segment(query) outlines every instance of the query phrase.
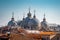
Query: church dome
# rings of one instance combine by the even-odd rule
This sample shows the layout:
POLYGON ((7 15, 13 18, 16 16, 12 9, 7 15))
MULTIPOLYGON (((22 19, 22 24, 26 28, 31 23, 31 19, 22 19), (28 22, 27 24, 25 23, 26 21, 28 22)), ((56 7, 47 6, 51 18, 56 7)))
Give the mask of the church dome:
POLYGON ((39 20, 36 18, 35 11, 34 9, 34 15, 32 19, 33 24, 35 25, 39 25, 39 20))
POLYGON ((44 16, 42 23, 41 21, 41 26, 46 27, 47 27, 48 23, 46 22, 45 13, 44 16))
POLYGON ((27 17, 26 16, 25 21, 30 22, 28 21, 32 18, 27 17))
POLYGON ((41 23, 42 25, 47 26, 48 23, 46 21, 42 21, 41 23))
POLYGON ((38 26, 39 24, 39 20, 36 18, 35 11, 34 9, 34 15, 30 22, 34 23, 32 24, 38 26))
POLYGON ((12 21, 12 20, 8 22, 8 26, 13 26, 17 25, 16 21, 12 21))
POLYGON ((25 25, 26 26, 28 26, 28 22, 32 19, 28 17, 27 16, 23 22, 25 25))
POLYGON ((36 18, 35 11, 34 9, 34 15, 32 19, 30 20, 29 20, 28 24, 32 26, 32 25, 37 26, 39 25, 39 20, 36 18))
POLYGON ((35 18, 34 19, 33 17, 32 22, 34 25, 38 25, 39 24, 39 20, 35 18))
POLYGON ((37 19, 32 19, 28 22, 28 26, 33 30, 35 30, 39 28, 39 20, 37 19))
POLYGON ((14 13, 13 11, 11 21, 8 22, 8 26, 13 26, 17 25, 16 21, 14 19, 14 13))

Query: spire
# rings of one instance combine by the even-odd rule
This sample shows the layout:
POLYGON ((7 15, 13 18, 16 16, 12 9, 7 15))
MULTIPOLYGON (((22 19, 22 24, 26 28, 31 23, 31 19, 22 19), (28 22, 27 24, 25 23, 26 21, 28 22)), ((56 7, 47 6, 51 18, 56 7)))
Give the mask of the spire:
POLYGON ((30 10, 31 10, 29 6, 29 12, 30 14, 30 10))
POLYGON ((43 21, 46 21, 45 14, 44 12, 44 16, 43 21))
POLYGON ((24 17, 25 14, 23 12, 23 21, 24 19, 25 15, 24 17))
POLYGON ((12 12, 12 20, 14 20, 14 12, 12 12))
POLYGON ((36 18, 35 12, 36 12, 34 9, 34 14, 33 18, 36 18))
POLYGON ((14 18, 14 12, 12 12, 12 18, 14 18))
POLYGON ((29 18, 31 17, 30 8, 29 9, 29 13, 27 14, 29 18))

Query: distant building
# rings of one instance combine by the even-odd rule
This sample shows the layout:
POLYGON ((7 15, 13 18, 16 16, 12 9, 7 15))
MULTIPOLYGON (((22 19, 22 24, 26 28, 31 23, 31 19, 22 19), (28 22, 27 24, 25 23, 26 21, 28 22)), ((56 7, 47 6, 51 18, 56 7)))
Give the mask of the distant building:
POLYGON ((56 24, 50 24, 48 25, 51 30, 54 31, 60 31, 60 25, 56 24))
POLYGON ((32 19, 31 15, 30 8, 28 14, 27 12, 27 17, 25 18, 23 18, 23 20, 19 22, 18 21, 18 25, 25 29, 37 30, 38 30, 40 26, 39 27, 40 23, 39 21, 36 17, 35 12, 34 10, 34 15, 32 19))
POLYGON ((11 21, 8 22, 8 26, 16 26, 17 24, 15 20, 14 19, 14 13, 12 13, 12 16, 11 21))
POLYGON ((16 25, 21 27, 21 28, 33 30, 39 30, 40 27, 40 23, 38 19, 37 20, 35 13, 35 9, 34 11, 34 15, 32 19, 31 15, 32 15, 30 11, 30 7, 29 9, 29 13, 28 11, 27 16, 25 19, 23 16, 23 20, 19 21, 16 22, 14 19, 14 14, 12 14, 12 18, 11 21, 8 22, 8 26, 16 26, 16 25))
POLYGON ((11 27, 17 27, 18 26, 25 29, 34 30, 47 31, 60 31, 60 26, 57 26, 56 28, 56 24, 52 25, 54 24, 50 24, 46 21, 45 14, 44 15, 43 21, 41 22, 37 19, 35 14, 35 10, 34 9, 34 14, 32 18, 32 13, 30 11, 30 7, 29 9, 29 13, 28 11, 26 19, 23 15, 23 19, 18 21, 15 21, 14 18, 14 13, 12 13, 12 17, 10 21, 8 22, 8 26, 11 27))

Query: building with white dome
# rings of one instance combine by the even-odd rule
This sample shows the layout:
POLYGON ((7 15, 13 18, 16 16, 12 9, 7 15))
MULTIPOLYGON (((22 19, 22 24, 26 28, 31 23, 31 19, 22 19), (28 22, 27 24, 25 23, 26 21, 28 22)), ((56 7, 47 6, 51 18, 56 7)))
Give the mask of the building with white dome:
POLYGON ((38 30, 40 26, 40 23, 38 19, 36 18, 35 11, 34 12, 34 16, 32 18, 31 15, 32 15, 30 11, 30 8, 28 14, 27 12, 27 17, 25 18, 23 18, 23 20, 19 22, 18 21, 18 25, 22 27, 22 28, 34 30, 38 30))
POLYGON ((16 26, 17 24, 15 20, 14 19, 14 11, 12 14, 12 18, 11 19, 8 23, 8 26, 16 26))
MULTIPOLYGON (((45 14, 44 15, 43 21, 40 22, 36 17, 35 13, 35 9, 34 12, 33 18, 32 16, 32 12, 31 14, 30 9, 29 7, 29 12, 27 13, 27 17, 24 17, 23 15, 23 19, 18 21, 15 21, 14 18, 14 13, 12 13, 12 17, 10 21, 8 22, 8 26, 11 27, 20 27, 25 29, 34 30, 47 31, 54 31, 52 30, 51 29, 52 26, 48 26, 51 25, 46 21, 45 14)), ((54 24, 53 27, 55 28, 54 24)), ((55 29, 54 28, 54 30, 55 30, 55 29)))
POLYGON ((8 22, 8 26, 12 26, 10 27, 15 26, 20 26, 21 28, 33 30, 39 30, 40 28, 40 23, 38 19, 37 20, 35 13, 35 9, 34 12, 33 18, 31 12, 30 11, 30 7, 29 9, 29 13, 28 11, 27 16, 25 19, 23 16, 23 20, 17 21, 14 20, 14 13, 12 13, 12 16, 11 21, 8 22))
POLYGON ((45 13, 44 16, 42 23, 41 21, 41 30, 45 31, 49 31, 48 24, 45 17, 45 13))

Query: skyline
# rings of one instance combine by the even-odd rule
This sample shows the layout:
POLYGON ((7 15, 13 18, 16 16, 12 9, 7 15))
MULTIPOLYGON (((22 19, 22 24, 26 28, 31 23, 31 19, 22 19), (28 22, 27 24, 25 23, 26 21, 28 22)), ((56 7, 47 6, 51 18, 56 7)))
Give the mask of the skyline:
POLYGON ((36 10, 36 14, 35 12, 37 19, 41 22, 43 20, 44 14, 45 12, 46 17, 46 21, 49 23, 53 23, 60 24, 60 17, 59 19, 60 15, 60 0, 0 0, 0 26, 7 25, 7 23, 11 20, 12 14, 13 11, 14 13, 14 17, 16 21, 18 20, 22 20, 23 16, 24 13, 26 18, 28 11, 29 13, 29 7, 32 7, 30 8, 31 10, 32 17, 34 14, 34 10, 36 10))

